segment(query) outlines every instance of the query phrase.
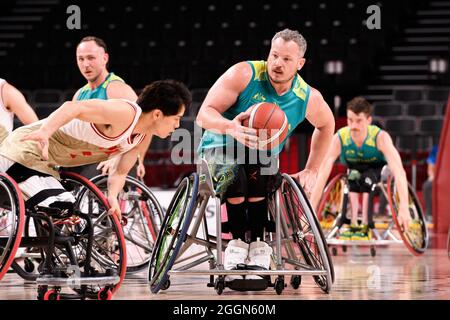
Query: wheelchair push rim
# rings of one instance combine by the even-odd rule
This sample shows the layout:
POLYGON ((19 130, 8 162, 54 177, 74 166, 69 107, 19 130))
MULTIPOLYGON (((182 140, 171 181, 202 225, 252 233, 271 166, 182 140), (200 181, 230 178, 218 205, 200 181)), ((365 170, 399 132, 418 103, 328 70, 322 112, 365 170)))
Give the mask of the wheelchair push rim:
POLYGON ((327 293, 331 290, 331 285, 334 281, 334 270, 331 259, 325 239, 319 223, 307 199, 306 195, 297 181, 286 174, 283 174, 284 181, 281 186, 282 198, 281 202, 291 226, 297 229, 292 235, 294 241, 298 246, 300 252, 307 264, 314 268, 327 271, 327 276, 314 276, 314 280, 323 291, 327 293))
POLYGON ((188 177, 184 178, 178 187, 166 213, 165 217, 156 241, 149 267, 149 285, 152 293, 156 293, 162 289, 167 288, 166 284, 169 278, 168 274, 174 263, 185 239, 188 228, 194 212, 197 199, 199 180, 197 173, 193 173, 188 177))
MULTIPOLYGON (((126 247, 121 225, 117 216, 108 214, 109 204, 103 193, 90 181, 84 177, 78 174, 69 172, 61 172, 62 183, 71 183, 79 188, 75 194, 76 201, 74 206, 82 211, 79 207, 85 205, 82 201, 86 195, 91 202, 93 195, 100 206, 103 206, 103 211, 87 213, 93 219, 94 233, 94 247, 92 251, 91 262, 95 262, 98 267, 106 267, 115 269, 120 279, 118 283, 114 284, 111 291, 114 293, 119 289, 125 277, 126 269, 126 247), (105 256, 108 252, 112 255, 109 257, 105 256), (105 248, 106 244, 110 249, 105 248)), ((98 292, 103 288, 100 286, 87 287, 86 294, 87 298, 98 299, 98 292)), ((83 254, 81 249, 80 254, 83 254)))
POLYGON ((408 182, 408 207, 413 223, 410 224, 410 228, 406 233, 399 223, 398 218, 399 198, 396 189, 394 177, 390 176, 388 180, 387 186, 388 200, 393 219, 399 233, 407 249, 414 255, 418 256, 424 253, 428 245, 429 235, 423 211, 416 195, 411 185, 408 182))
MULTIPOLYGON (((127 248, 127 273, 133 273, 138 272, 148 267, 154 246, 162 221, 164 213, 156 197, 146 185, 133 177, 127 176, 123 190, 119 194, 119 202, 121 206, 122 216, 127 219, 127 224, 123 227, 123 231, 127 248)), ((99 175, 90 180, 106 194, 107 190, 106 182, 108 177, 104 175, 99 175)))
POLYGON ((345 175, 341 173, 339 173, 328 183, 324 190, 324 193, 320 201, 317 212, 317 217, 323 229, 329 232, 333 229, 337 222, 340 216, 345 216, 346 212, 342 212, 343 210, 344 194, 344 189, 347 183, 345 175))
POLYGON ((24 229, 25 217, 25 206, 22 194, 16 182, 6 174, 0 172, 0 187, 5 191, 0 194, 2 203, 0 205, 0 241, 0 281, 8 270, 15 258, 15 255, 19 247, 24 229), (3 202, 4 196, 8 196, 9 205, 3 202), (6 240, 6 234, 8 228, 12 226, 12 232, 9 232, 6 240))

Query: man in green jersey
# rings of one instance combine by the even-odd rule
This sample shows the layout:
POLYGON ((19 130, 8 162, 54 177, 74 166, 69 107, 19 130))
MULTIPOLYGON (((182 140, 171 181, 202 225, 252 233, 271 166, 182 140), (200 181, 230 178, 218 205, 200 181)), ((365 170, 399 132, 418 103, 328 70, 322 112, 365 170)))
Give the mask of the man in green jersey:
MULTIPOLYGON (((326 152, 334 131, 334 119, 331 111, 319 91, 309 86, 297 73, 305 63, 306 40, 296 31, 286 29, 275 34, 267 61, 246 61, 235 64, 220 77, 209 91, 201 107, 197 117, 197 123, 206 130, 198 150, 215 169, 213 173, 220 181, 227 180, 225 188, 221 191, 223 200, 226 204, 228 217, 228 227, 233 237, 225 250, 224 265, 227 270, 235 269, 238 264, 256 265, 265 269, 269 269, 271 248, 262 240, 267 223, 267 196, 277 188, 277 174, 267 174, 267 163, 262 163, 260 154, 252 151, 259 148, 259 140, 254 129, 243 126, 242 121, 249 117, 251 106, 261 102, 269 102, 277 104, 285 113, 289 121, 288 135, 292 134, 295 128, 306 118, 315 128, 311 145, 311 150, 305 169, 295 175, 308 194, 314 185, 320 163, 326 152), (239 154, 233 153, 236 148, 239 154), (230 178, 221 179, 224 175, 230 178)), ((282 149, 286 141, 282 141, 275 147, 268 151, 269 157, 275 157, 282 149)), ((227 281, 233 281, 234 277, 228 277, 227 281)))
POLYGON ((407 230, 411 221, 408 206, 408 189, 406 175, 400 155, 394 146, 390 135, 376 126, 371 125, 372 119, 371 115, 372 107, 363 97, 356 97, 347 103, 347 120, 348 126, 340 129, 334 136, 324 160, 320 168, 316 185, 311 198, 311 202, 314 208, 317 208, 322 193, 336 158, 340 156, 341 162, 349 167, 348 179, 350 190, 349 196, 351 209, 351 229, 340 234, 342 239, 368 240, 370 236, 368 225, 368 213, 369 193, 372 185, 380 180, 381 171, 386 162, 395 179, 395 183, 400 197, 399 219, 400 225, 407 230), (359 195, 363 194, 362 209, 362 224, 358 226, 359 195))
MULTIPOLYGON (((106 43, 100 38, 92 36, 87 36, 82 39, 78 45, 76 51, 77 65, 81 73, 88 83, 77 91, 72 100, 77 101, 92 99, 100 99, 104 100, 111 99, 126 99, 135 102, 138 97, 131 87, 125 83, 123 79, 113 73, 108 71, 109 56, 106 43)), ((108 173, 113 164, 113 160, 103 162, 98 165, 94 165, 86 166, 81 169, 82 174, 89 177, 99 174, 98 169, 101 169, 103 174, 108 173)), ((138 158, 137 175, 142 178, 145 174, 144 159, 148 146, 142 148, 142 153, 138 158)), ((148 142, 150 144, 151 138, 148 142)))

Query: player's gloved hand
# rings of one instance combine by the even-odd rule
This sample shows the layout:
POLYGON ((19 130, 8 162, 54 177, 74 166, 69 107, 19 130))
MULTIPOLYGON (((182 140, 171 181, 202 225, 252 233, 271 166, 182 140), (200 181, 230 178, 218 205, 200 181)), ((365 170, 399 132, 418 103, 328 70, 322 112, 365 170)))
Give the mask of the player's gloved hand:
POLYGON ((408 206, 400 205, 399 213, 397 219, 400 226, 403 230, 405 232, 409 230, 412 219, 409 210, 408 206))
POLYGON ((317 180, 317 174, 318 174, 317 170, 307 169, 305 169, 291 176, 296 179, 297 179, 305 192, 307 194, 308 198, 310 198, 317 180))
POLYGON ((246 119, 250 117, 250 113, 248 109, 246 112, 241 113, 235 117, 232 121, 232 126, 230 130, 227 130, 227 134, 231 135, 234 138, 239 142, 251 149, 256 149, 258 145, 258 141, 257 130, 255 129, 242 126, 242 122, 246 119))
POLYGON ((34 132, 22 137, 20 141, 36 141, 41 152, 43 160, 49 160, 48 155, 49 141, 50 135, 46 130, 41 128, 34 132))

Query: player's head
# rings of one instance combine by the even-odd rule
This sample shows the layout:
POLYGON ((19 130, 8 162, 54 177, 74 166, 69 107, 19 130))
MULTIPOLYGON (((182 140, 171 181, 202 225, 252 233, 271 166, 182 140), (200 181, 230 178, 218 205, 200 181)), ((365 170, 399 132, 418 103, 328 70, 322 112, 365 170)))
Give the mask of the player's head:
POLYGON ((306 51, 307 45, 306 41, 302 35, 298 31, 294 31, 289 29, 284 29, 274 35, 271 43, 271 47, 268 59, 267 59, 269 79, 274 83, 286 83, 292 80, 300 69, 302 68, 305 62, 304 55, 306 51))
POLYGON ((367 126, 371 124, 372 120, 372 105, 366 100, 362 97, 359 96, 354 98, 347 103, 347 122, 350 129, 352 131, 355 133, 365 132, 367 126))
POLYGON ((192 99, 191 94, 187 87, 182 83, 174 80, 159 80, 147 85, 143 90, 137 99, 137 103, 142 109, 144 116, 148 118, 148 123, 152 125, 152 130, 154 134, 161 138, 165 138, 173 132, 180 124, 180 120, 186 109, 190 106, 192 99))
POLYGON ((108 64, 109 58, 107 47, 104 41, 97 37, 92 36, 88 36, 83 38, 77 46, 76 53, 77 63, 80 71, 85 78, 89 82, 95 82, 98 78, 106 69, 108 64))

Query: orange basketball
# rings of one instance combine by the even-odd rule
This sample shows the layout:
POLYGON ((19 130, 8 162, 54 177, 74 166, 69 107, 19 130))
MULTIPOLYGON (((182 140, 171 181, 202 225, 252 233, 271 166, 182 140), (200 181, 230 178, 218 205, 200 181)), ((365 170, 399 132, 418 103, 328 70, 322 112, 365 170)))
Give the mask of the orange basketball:
POLYGON ((288 120, 282 109, 276 104, 267 102, 263 102, 252 106, 250 117, 243 121, 243 125, 248 127, 257 129, 258 135, 260 139, 259 145, 259 149, 272 149, 284 141, 288 133, 288 120))

